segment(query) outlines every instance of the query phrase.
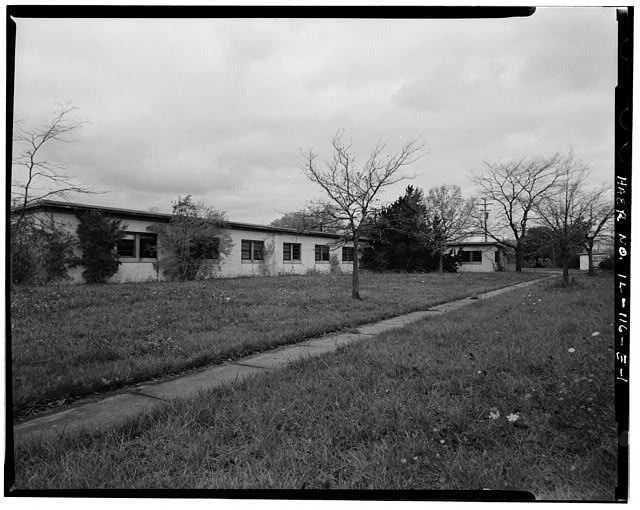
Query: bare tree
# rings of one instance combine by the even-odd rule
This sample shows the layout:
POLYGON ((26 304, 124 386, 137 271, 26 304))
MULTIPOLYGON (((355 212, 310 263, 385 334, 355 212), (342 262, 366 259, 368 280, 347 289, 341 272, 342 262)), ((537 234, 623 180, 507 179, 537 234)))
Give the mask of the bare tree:
POLYGON ((61 105, 49 122, 40 127, 24 128, 21 122, 16 122, 14 129, 14 155, 12 172, 11 243, 11 259, 13 259, 15 240, 20 233, 29 206, 41 200, 66 196, 71 193, 96 193, 96 191, 75 182, 73 178, 64 173, 65 168, 63 164, 48 161, 43 154, 48 146, 55 142, 69 142, 73 133, 83 125, 82 121, 71 119, 70 114, 77 109, 70 105, 61 105))
POLYGON ((473 199, 464 200, 459 185, 445 185, 431 188, 425 200, 427 215, 433 229, 433 234, 434 247, 438 254, 438 271, 443 273, 443 255, 448 244, 458 242, 471 235, 478 229, 475 223, 475 203, 473 199))
POLYGON ((588 256, 589 275, 594 275, 593 256, 593 250, 596 240, 601 238, 611 233, 612 220, 615 208, 609 196, 611 192, 611 188, 603 186, 588 193, 585 199, 586 203, 586 207, 584 219, 587 227, 583 244, 588 256))
POLYGON ((318 163, 318 155, 311 150, 303 153, 304 160, 301 169, 308 178, 322 187, 335 207, 334 219, 343 221, 346 225, 349 239, 353 244, 354 254, 352 278, 352 297, 360 300, 359 283, 359 268, 358 253, 360 236, 372 209, 374 199, 380 190, 396 183, 405 178, 401 172, 402 168, 415 163, 421 156, 423 144, 414 139, 405 143, 399 151, 393 154, 384 155, 386 144, 380 140, 363 165, 358 165, 352 150, 352 144, 343 141, 343 132, 339 131, 332 139, 333 156, 331 160, 326 161, 323 168, 318 163))
POLYGON ((270 226, 279 227, 291 228, 301 232, 318 231, 336 233, 345 230, 339 219, 340 214, 335 205, 325 202, 316 204, 314 203, 308 205, 303 209, 285 213, 279 218, 271 222, 270 226))
POLYGON ((491 225, 481 224, 482 232, 504 246, 514 249, 516 253, 516 271, 522 271, 524 250, 523 245, 527 232, 527 226, 533 210, 543 197, 552 190, 559 176, 559 169, 565 159, 559 153, 549 158, 520 159, 507 162, 485 162, 485 170, 483 174, 472 177, 482 194, 497 204, 499 213, 494 217, 491 225))
POLYGON ((569 283, 569 260, 579 247, 582 247, 591 230, 591 226, 587 221, 588 212, 590 207, 589 200, 592 194, 585 190, 585 185, 588 181, 590 169, 581 162, 575 160, 571 154, 563 160, 558 172, 558 177, 553 188, 535 204, 535 211, 541 224, 547 227, 553 243, 559 247, 563 271, 563 283, 566 287, 569 283))

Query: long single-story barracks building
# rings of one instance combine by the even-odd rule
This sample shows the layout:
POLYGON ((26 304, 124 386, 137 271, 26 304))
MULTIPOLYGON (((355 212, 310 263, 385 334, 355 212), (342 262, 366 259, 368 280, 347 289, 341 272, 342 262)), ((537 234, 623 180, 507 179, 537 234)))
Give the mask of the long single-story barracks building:
MULTIPOLYGON (((211 277, 229 277, 258 275, 303 274, 309 270, 328 272, 331 267, 330 260, 343 271, 351 272, 354 254, 353 246, 339 234, 323 232, 299 232, 293 229, 234 222, 226 222, 233 245, 228 255, 211 255, 217 258, 209 259, 208 270, 211 277)), ((122 264, 110 281, 117 282, 163 280, 164 276, 158 262, 163 256, 162 240, 150 229, 154 224, 170 222, 171 214, 105 207, 57 201, 43 200, 29 207, 29 213, 49 217, 75 235, 80 221, 76 213, 89 210, 98 211, 112 218, 119 219, 125 227, 126 235, 117 245, 117 251, 122 264)), ((72 282, 82 282, 82 267, 78 266, 67 270, 72 282)))

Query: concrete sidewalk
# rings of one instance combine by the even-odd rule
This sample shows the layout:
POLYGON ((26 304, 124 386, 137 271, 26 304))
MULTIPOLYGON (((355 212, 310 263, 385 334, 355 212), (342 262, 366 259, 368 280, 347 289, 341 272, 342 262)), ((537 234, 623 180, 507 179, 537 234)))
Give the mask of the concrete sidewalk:
POLYGON ((201 392, 238 382, 290 364, 303 358, 336 351, 339 347, 371 338, 383 332, 403 327, 428 317, 437 316, 466 306, 472 303, 557 277, 552 275, 488 292, 435 306, 425 311, 417 311, 381 321, 360 326, 355 333, 337 333, 303 341, 200 370, 195 373, 156 383, 144 383, 120 390, 117 394, 92 402, 80 401, 64 409, 29 420, 14 427, 14 443, 19 444, 36 437, 51 437, 77 433, 83 430, 98 430, 118 425, 142 413, 147 413, 171 400, 193 397, 201 392))

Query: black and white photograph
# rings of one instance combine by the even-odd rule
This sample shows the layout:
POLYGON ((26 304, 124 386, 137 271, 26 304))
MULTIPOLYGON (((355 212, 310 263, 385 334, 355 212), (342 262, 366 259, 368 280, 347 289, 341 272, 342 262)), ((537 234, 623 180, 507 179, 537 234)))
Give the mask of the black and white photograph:
POLYGON ((616 161, 618 135, 632 106, 617 114, 631 79, 621 82, 620 29, 633 20, 633 8, 572 6, 542 7, 316 7, 306 6, 130 7, 14 6, 7 11, 6 370, 5 495, 108 497, 123 490, 132 497, 161 497, 331 499, 626 502, 627 496, 628 336, 628 272, 631 172, 616 161))

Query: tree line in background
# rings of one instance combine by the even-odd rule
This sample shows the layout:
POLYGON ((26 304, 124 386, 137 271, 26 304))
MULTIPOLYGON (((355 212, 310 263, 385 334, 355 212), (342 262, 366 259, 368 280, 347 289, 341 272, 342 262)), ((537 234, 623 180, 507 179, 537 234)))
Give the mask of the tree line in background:
MULTIPOLYGON (((483 173, 472 176, 479 192, 496 207, 490 224, 485 214, 478 221, 475 202, 462 200, 459 188, 447 185, 431 189, 426 200, 420 190, 411 189, 390 207, 374 208, 374 199, 380 191, 406 178, 400 171, 420 159, 423 145, 414 139, 407 142, 396 153, 383 155, 384 143, 379 142, 362 165, 357 165, 351 142, 345 142, 343 132, 339 131, 332 140, 332 157, 322 166, 318 164, 318 155, 311 150, 303 153, 302 172, 326 192, 328 200, 319 206, 333 207, 336 212, 334 218, 342 223, 346 239, 352 242, 357 254, 360 239, 368 233, 373 245, 381 249, 383 253, 363 258, 377 267, 388 269, 394 265, 402 265, 407 269, 429 264, 417 258, 427 257, 430 251, 438 254, 440 271, 444 265, 446 246, 479 232, 515 253, 516 271, 522 271, 529 229, 532 225, 541 228, 551 246, 557 247, 563 270, 563 283, 569 285, 569 260, 579 249, 586 249, 589 259, 589 273, 593 273, 592 251, 596 240, 605 236, 609 230, 613 211, 610 188, 593 186, 590 182, 588 167, 572 155, 555 154, 551 157, 523 158, 506 162, 486 162, 483 173)), ((356 256, 353 266, 352 298, 359 299, 358 260, 356 256)))
MULTIPOLYGON (((459 256, 449 246, 454 243, 462 241, 479 232, 475 215, 475 200, 463 198, 460 188, 454 185, 443 185, 430 189, 425 197, 423 190, 409 185, 404 194, 390 205, 372 209, 360 226, 359 232, 366 240, 361 261, 363 268, 379 271, 424 271, 455 272, 459 266, 459 256)), ((300 232, 309 232, 313 231, 341 233, 350 231, 349 224, 345 222, 335 205, 328 203, 310 204, 302 210, 287 213, 272 222, 271 226, 291 228, 300 232)), ((347 236, 346 241, 352 240, 347 236)))
POLYGON ((563 283, 568 286, 570 260, 579 250, 586 250, 589 260, 589 273, 593 274, 593 250, 597 239, 604 239, 612 234, 612 219, 614 208, 610 187, 592 185, 588 167, 570 152, 566 155, 556 154, 548 158, 519 159, 506 162, 485 163, 485 171, 473 178, 482 194, 491 200, 497 209, 491 223, 485 222, 482 229, 485 234, 502 245, 513 249, 516 257, 516 271, 522 270, 528 246, 539 244, 538 248, 552 249, 559 259, 563 270, 563 283), (534 237, 529 234, 532 227, 536 228, 534 237))
MULTIPOLYGON (((546 259, 559 260, 563 270, 563 280, 567 285, 570 260, 581 249, 589 255, 589 271, 593 272, 592 254, 596 242, 610 235, 613 207, 610 187, 591 185, 587 166, 575 158, 573 154, 485 163, 484 172, 473 176, 479 192, 494 206, 489 222, 486 216, 479 217, 476 200, 463 198, 459 186, 444 185, 431 188, 426 195, 420 188, 407 187, 405 194, 389 205, 379 206, 377 202, 380 191, 407 178, 403 170, 417 162, 422 155, 423 143, 411 138, 396 153, 385 153, 386 145, 381 139, 361 165, 357 160, 351 146, 340 130, 331 141, 332 156, 322 165, 311 149, 303 153, 301 172, 324 190, 328 199, 311 205, 300 211, 291 212, 272 222, 272 226, 293 228, 297 231, 340 232, 361 256, 365 267, 378 270, 429 271, 454 271, 459 261, 448 247, 473 235, 482 234, 515 253, 516 271, 521 271, 525 261, 544 264, 546 259), (362 237, 367 239, 367 248, 360 250, 362 237)), ((120 263, 114 248, 124 231, 123 225, 98 213, 82 212, 76 238, 51 218, 26 214, 29 208, 42 199, 64 197, 69 193, 92 193, 96 191, 78 184, 63 172, 63 167, 48 161, 42 154, 50 143, 66 141, 83 123, 68 119, 74 107, 63 105, 47 125, 29 130, 17 123, 14 130, 15 146, 20 148, 13 161, 14 168, 23 170, 22 180, 12 181, 12 205, 10 217, 10 270, 13 283, 46 283, 67 277, 67 266, 84 265, 83 277, 89 282, 104 282, 116 272, 120 263), (73 255, 78 247, 82 255, 73 255)), ((225 227, 224 213, 191 201, 191 195, 174 202, 171 222, 152 227, 165 244, 166 254, 158 263, 166 278, 188 280, 207 274, 207 259, 215 255, 229 253, 232 245, 225 227)), ((359 299, 359 257, 354 257, 352 278, 352 298, 359 299)))

